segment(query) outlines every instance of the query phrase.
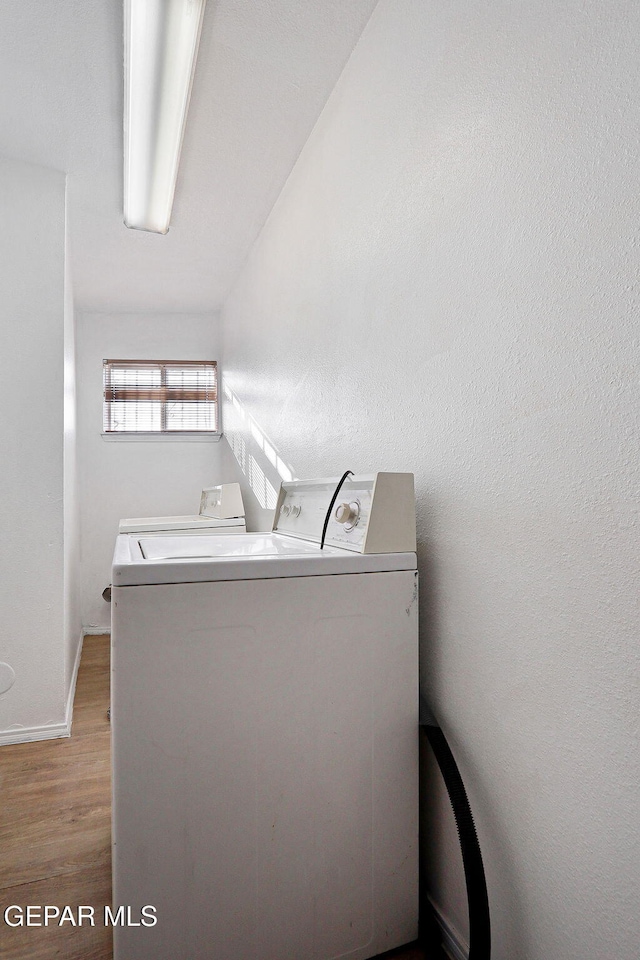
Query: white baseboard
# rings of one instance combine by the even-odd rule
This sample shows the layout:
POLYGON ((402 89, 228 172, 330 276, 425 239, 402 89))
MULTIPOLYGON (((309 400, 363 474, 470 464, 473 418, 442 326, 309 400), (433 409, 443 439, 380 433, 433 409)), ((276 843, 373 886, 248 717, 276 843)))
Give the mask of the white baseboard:
POLYGON ((71 736, 74 699, 77 679, 83 644, 85 630, 79 638, 65 709, 65 720, 60 723, 28 727, 14 727, 0 732, 0 746, 20 743, 62 738, 67 738, 71 736))
POLYGON ((69 732, 66 736, 71 736, 72 729, 73 707, 78 673, 81 657, 84 638, 84 630, 79 640, 68 694, 65 714, 66 718, 66 723, 69 732))
POLYGON ((110 635, 110 626, 105 627, 95 626, 87 626, 83 628, 83 636, 92 635, 110 635))
POLYGON ((66 722, 39 726, 10 728, 0 732, 0 746, 35 741, 68 737, 70 736, 70 726, 66 722))
POLYGON ((436 904, 430 898, 430 902, 437 922, 441 930, 442 944, 445 951, 450 960, 468 960, 469 952, 469 946, 454 927, 445 917, 436 904))

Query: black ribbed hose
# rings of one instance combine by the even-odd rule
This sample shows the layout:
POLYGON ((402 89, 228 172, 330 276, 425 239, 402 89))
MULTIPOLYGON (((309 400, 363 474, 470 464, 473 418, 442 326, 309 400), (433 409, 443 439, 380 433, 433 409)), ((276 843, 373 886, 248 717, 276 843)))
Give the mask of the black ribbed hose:
POLYGON ((444 735, 432 713, 423 701, 421 705, 421 725, 425 731, 444 780, 453 810, 460 841, 467 891, 470 937, 469 960, 490 960, 491 948, 490 915, 486 882, 481 852, 471 811, 463 782, 454 758, 444 735))

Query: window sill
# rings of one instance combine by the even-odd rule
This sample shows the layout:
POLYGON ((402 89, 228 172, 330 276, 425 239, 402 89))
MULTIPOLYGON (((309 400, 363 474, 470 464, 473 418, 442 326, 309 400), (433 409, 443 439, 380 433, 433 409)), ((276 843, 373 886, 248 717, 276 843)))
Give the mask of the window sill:
POLYGON ((103 440, 109 442, 177 442, 219 442, 223 433, 203 433, 199 432, 189 433, 179 433, 173 434, 169 433, 149 432, 144 433, 113 432, 101 434, 103 440))

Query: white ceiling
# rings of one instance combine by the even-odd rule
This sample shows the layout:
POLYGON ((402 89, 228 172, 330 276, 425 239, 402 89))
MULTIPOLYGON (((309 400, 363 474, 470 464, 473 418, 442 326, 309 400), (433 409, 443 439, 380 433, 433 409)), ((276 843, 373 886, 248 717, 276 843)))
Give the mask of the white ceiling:
POLYGON ((84 311, 205 312, 219 308, 229 290, 366 23, 378 0, 208 0, 170 231, 165 237, 125 229, 122 220, 122 0, 2 0, 0 7, 0 154, 65 171, 68 175, 68 216, 71 265, 76 306, 84 311))

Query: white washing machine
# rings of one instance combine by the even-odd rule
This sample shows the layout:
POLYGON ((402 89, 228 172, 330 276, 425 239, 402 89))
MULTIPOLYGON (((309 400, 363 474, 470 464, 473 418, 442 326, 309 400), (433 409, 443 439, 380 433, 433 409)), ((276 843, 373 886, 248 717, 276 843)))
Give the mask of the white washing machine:
POLYGON ((113 565, 112 640, 113 902, 132 923, 114 927, 114 960, 365 960, 418 937, 418 633, 413 476, 406 473, 347 478, 330 513, 323 550, 319 542, 336 481, 296 481, 282 485, 272 533, 222 537, 166 537, 118 536, 113 565))
POLYGON ((234 534, 246 532, 245 514, 240 485, 236 482, 209 487, 202 490, 198 515, 133 518, 127 518, 119 520, 119 533, 143 533, 149 536, 161 535, 169 533, 206 535, 217 534, 234 534))

